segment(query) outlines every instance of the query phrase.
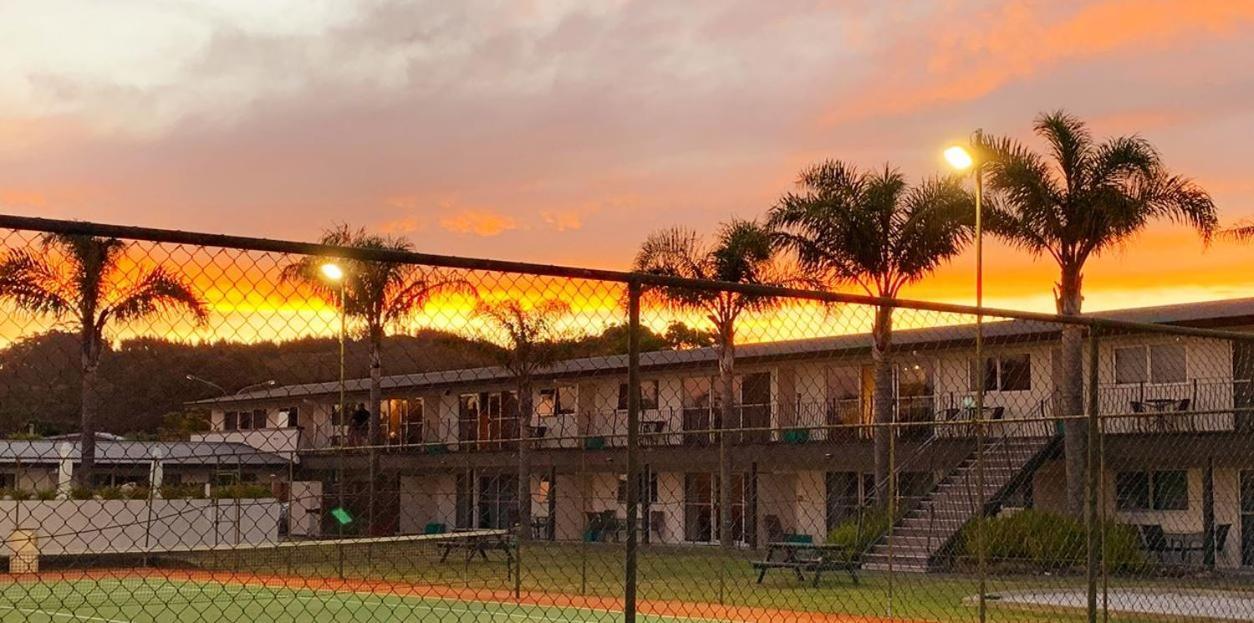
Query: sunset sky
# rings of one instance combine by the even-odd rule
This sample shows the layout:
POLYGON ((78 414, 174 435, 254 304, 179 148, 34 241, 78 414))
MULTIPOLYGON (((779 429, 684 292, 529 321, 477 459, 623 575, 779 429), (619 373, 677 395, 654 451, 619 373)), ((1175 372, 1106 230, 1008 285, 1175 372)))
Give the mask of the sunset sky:
MULTIPOLYGON (((941 149, 977 129, 1027 138, 1035 113, 1063 107, 1089 120, 1097 135, 1141 133, 1162 149, 1168 166, 1199 181, 1213 194, 1226 224, 1254 216, 1254 0, 1039 2, 759 2, 502 1, 397 3, 328 1, 72 2, 0 2, 0 212, 294 239, 315 239, 321 228, 341 220, 410 237, 421 251, 614 268, 627 267, 639 241, 652 229, 675 224, 710 232, 721 219, 762 215, 808 163, 831 156, 870 167, 892 162, 914 179, 942 171, 941 149)), ((1253 247, 1219 242, 1206 249, 1188 229, 1159 224, 1123 249, 1089 265, 1086 285, 1088 310, 1254 295, 1253 247)), ((988 263, 988 305, 1050 310, 1054 266, 993 244, 988 263)), ((906 293, 912 297, 971 302, 972 261, 968 255, 906 293)))

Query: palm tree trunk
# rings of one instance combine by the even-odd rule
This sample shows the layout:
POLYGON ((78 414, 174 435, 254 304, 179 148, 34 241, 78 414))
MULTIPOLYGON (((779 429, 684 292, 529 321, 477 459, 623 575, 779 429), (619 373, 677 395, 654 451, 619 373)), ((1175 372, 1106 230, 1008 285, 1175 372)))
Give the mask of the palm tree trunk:
MULTIPOLYGON (((1062 328, 1060 350, 1060 365, 1055 369, 1062 375, 1056 385, 1059 389, 1056 399, 1056 415, 1070 417, 1064 424, 1064 457, 1066 477, 1066 507, 1071 516, 1078 518, 1083 517, 1085 505, 1085 491, 1087 479, 1087 425, 1083 418, 1084 410, 1084 343, 1083 328, 1076 325, 1067 325, 1062 328)), ((1080 315, 1082 302, 1082 274, 1078 267, 1063 266, 1056 304, 1061 315, 1080 315)))
POLYGON ((734 399, 734 363, 735 357, 734 326, 730 321, 719 328, 719 342, 718 349, 720 412, 719 432, 719 515, 720 519, 719 540, 722 547, 730 549, 735 545, 732 509, 732 463, 729 449, 730 435, 728 431, 739 428, 736 416, 736 407, 734 399))
POLYGON ((80 360, 81 383, 80 388, 80 460, 78 469, 74 474, 74 480, 80 487, 91 488, 95 469, 96 442, 96 420, 99 407, 99 395, 98 374, 101 344, 101 338, 96 332, 92 320, 85 321, 80 332, 81 351, 80 360))
POLYGON ((530 487, 531 465, 531 446, 532 388, 529 378, 520 378, 518 384, 518 477, 518 539, 520 543, 528 541, 531 536, 531 492, 530 487))
POLYGON ((368 423, 367 439, 370 446, 376 446, 382 444, 381 433, 381 426, 383 414, 381 412, 381 387, 382 369, 381 354, 382 332, 373 330, 370 339, 370 354, 369 373, 370 377, 369 400, 371 416, 368 423))
POLYGON ((367 527, 369 536, 380 536, 380 528, 383 524, 380 517, 382 505, 379 498, 387 492, 385 486, 381 486, 385 481, 380 473, 378 455, 378 447, 381 442, 380 430, 383 415, 381 411, 382 400, 381 395, 381 352, 382 330, 372 328, 370 332, 370 363, 369 409, 370 415, 367 426, 367 456, 368 462, 367 477, 368 481, 367 502, 367 527))
POLYGON ((892 428, 893 414, 893 395, 892 370, 890 357, 892 322, 892 309, 887 307, 877 307, 875 314, 873 333, 873 367, 874 378, 873 401, 873 430, 875 474, 875 505, 880 508, 887 508, 888 481, 892 473, 892 466, 890 462, 890 448, 895 432, 892 428))

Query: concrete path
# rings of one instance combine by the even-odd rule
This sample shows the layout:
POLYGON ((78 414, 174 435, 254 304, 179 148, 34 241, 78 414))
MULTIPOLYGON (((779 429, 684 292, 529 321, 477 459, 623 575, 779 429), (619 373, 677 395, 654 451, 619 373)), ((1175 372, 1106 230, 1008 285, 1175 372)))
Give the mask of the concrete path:
MULTIPOLYGON (((1110 612, 1150 615, 1219 621, 1254 621, 1254 593, 1214 590, 1153 589, 1111 588, 1108 593, 1107 602, 1110 612)), ((1086 609, 1087 597, 1084 591, 1043 589, 1035 591, 1015 591, 990 595, 990 603, 1012 604, 1041 608, 1086 609)), ((1102 596, 1099 592, 1098 603, 1100 609, 1102 603, 1102 596)))

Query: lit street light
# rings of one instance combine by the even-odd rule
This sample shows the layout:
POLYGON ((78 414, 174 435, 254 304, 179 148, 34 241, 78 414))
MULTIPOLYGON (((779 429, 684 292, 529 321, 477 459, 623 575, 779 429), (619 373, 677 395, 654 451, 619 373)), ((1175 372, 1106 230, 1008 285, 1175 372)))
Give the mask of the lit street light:
MULTIPOLYGON (((956 145, 944 149, 944 159, 957 171, 971 170, 974 178, 974 188, 976 275, 976 333, 975 337, 976 391, 973 420, 976 424, 977 461, 976 470, 979 507, 983 508, 985 504, 985 477, 983 456, 985 439, 984 419, 985 385, 983 346, 983 297, 982 204, 983 185, 982 172, 984 162, 980 158, 980 144, 982 140, 982 130, 975 130, 967 147, 956 145)), ((977 532, 979 573, 978 604, 978 620, 986 621, 986 585, 985 576, 986 554, 986 536, 984 532, 984 522, 980 522, 977 532)))
POLYGON ((344 275, 343 269, 339 265, 329 262, 321 265, 320 270, 324 278, 334 283, 342 282, 344 275))
POLYGON ((325 280, 338 287, 340 324, 339 331, 339 416, 342 423, 347 421, 346 402, 345 356, 346 346, 346 307, 345 284, 345 272, 339 265, 333 262, 325 262, 318 269, 325 280))

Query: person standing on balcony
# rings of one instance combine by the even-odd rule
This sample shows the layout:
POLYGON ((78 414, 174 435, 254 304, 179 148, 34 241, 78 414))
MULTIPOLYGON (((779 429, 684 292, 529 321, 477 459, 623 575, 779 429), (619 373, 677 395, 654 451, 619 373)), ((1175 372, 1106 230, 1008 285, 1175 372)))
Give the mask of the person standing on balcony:
POLYGON ((366 441, 368 434, 371 417, 371 413, 363 403, 359 403, 352 416, 350 435, 350 445, 363 445, 366 441))

